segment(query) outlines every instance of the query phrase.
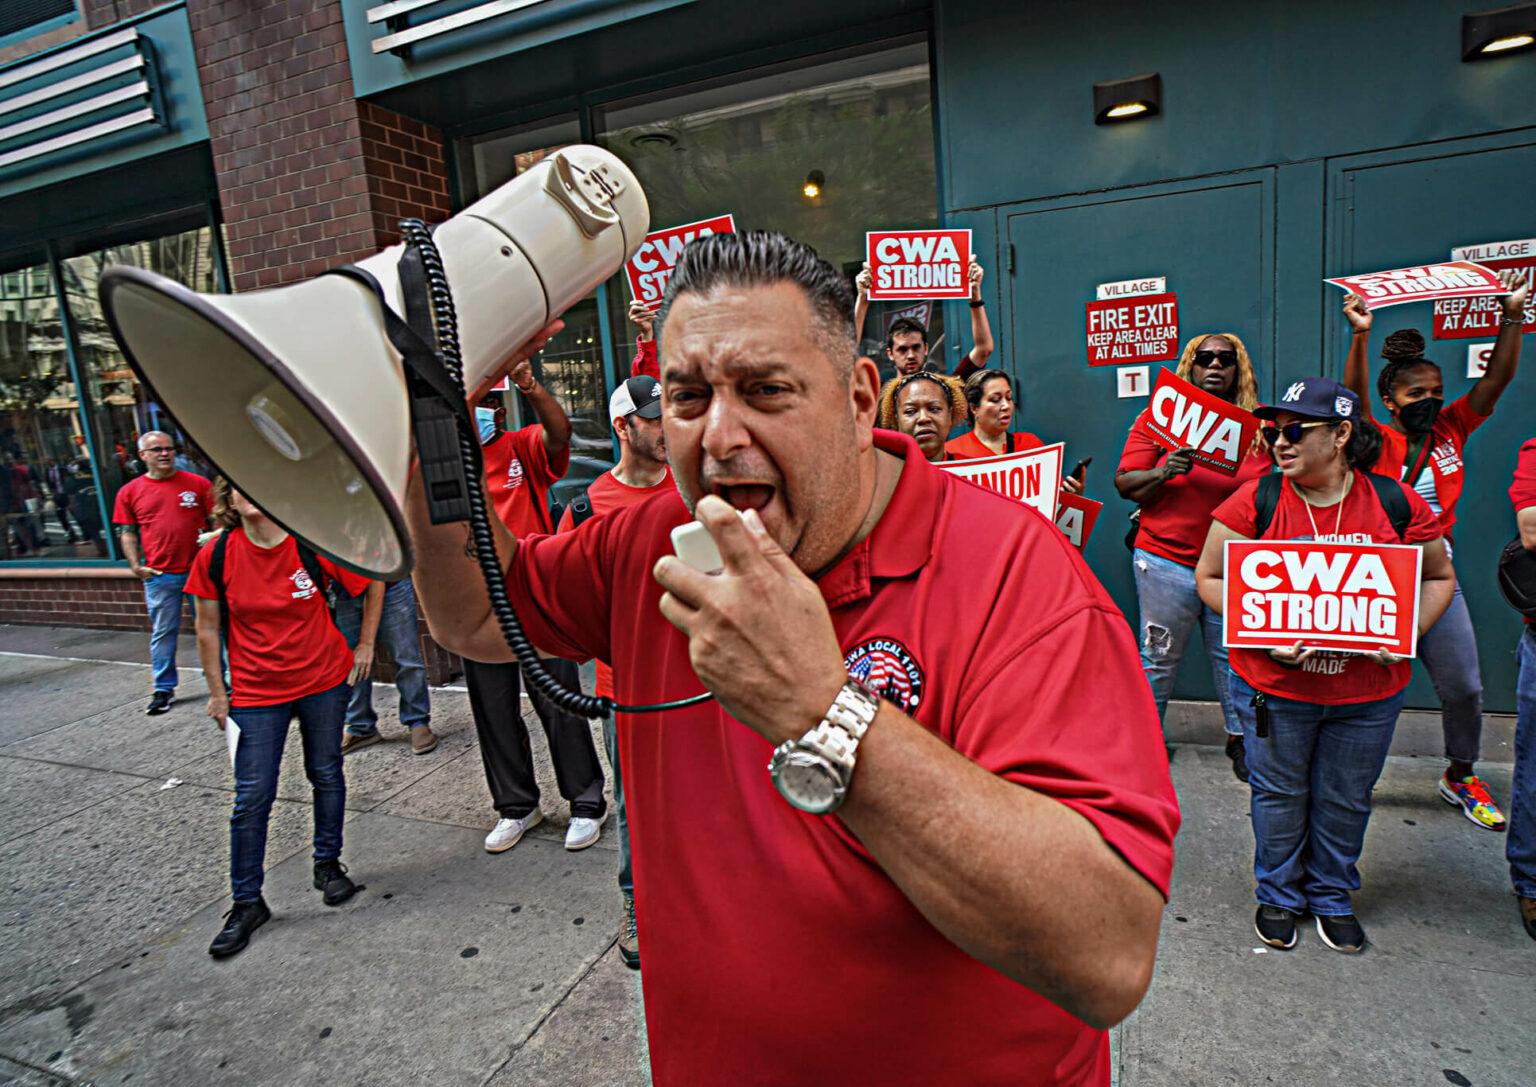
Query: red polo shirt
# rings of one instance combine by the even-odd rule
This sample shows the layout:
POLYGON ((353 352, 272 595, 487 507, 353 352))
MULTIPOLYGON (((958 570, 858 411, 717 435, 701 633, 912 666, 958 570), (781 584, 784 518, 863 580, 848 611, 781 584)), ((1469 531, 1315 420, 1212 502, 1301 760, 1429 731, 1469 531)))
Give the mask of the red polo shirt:
POLYGON ((112 519, 114 523, 137 526, 145 565, 169 573, 183 573, 189 570, 197 553, 197 537, 205 529, 214 504, 212 487, 208 481, 190 472, 178 470, 161 481, 144 475, 132 479, 117 492, 112 519))
POLYGON ((517 538, 534 533, 547 534, 554 531, 548 506, 548 492, 553 483, 564 477, 569 464, 569 444, 553 462, 547 455, 543 441, 544 428, 537 423, 514 431, 504 431, 490 443, 482 447, 487 492, 500 519, 517 538))
MULTIPOLYGON (((1168 479, 1148 501, 1142 504, 1135 547, 1189 567, 1195 566, 1203 549, 1215 508, 1242 485, 1270 471, 1273 463, 1266 452, 1251 449, 1235 477, 1226 475, 1196 462, 1189 472, 1168 479)), ((1116 473, 1149 470, 1161 463, 1169 452, 1155 441, 1146 425, 1148 413, 1145 409, 1132 426, 1116 473)))
MULTIPOLYGON (((618 718, 646 970, 642 976, 654 1082, 660 1087, 832 1083, 896 1085, 1108 1084, 1107 1036, 960 951, 927 922, 837 818, 801 814, 782 800, 768 779, 769 743, 710 703, 684 710, 618 718)), ((1049 522, 1017 502, 966 483, 929 464, 906 436, 876 430, 874 443, 906 460, 896 492, 871 535, 818 580, 851 670, 986 770, 1056 798, 1084 816, 1135 869, 1166 894, 1179 818, 1155 710, 1127 623, 1075 551, 1049 522)), ((519 547, 507 580, 532 640, 560 656, 611 660, 619 701, 637 705, 698 694, 686 638, 661 617, 652 566, 688 515, 675 489, 561 535, 528 539, 519 547)))
MULTIPOLYGON (((1530 439, 1519 450, 1517 464, 1509 494, 1516 514, 1526 509, 1536 507, 1536 439, 1530 439)), ((1536 620, 1526 619, 1528 626, 1536 627, 1536 620)))
MULTIPOLYGON (((1462 451, 1472 432, 1490 417, 1478 413, 1464 396, 1442 407, 1430 432, 1428 464, 1420 476, 1414 489, 1424 498, 1438 518, 1445 536, 1450 541, 1456 517, 1455 509, 1464 486, 1464 465, 1462 451)), ((1406 464, 1408 437, 1386 424, 1380 427, 1382 435, 1382 453, 1373 471, 1399 479, 1413 466, 1406 464)))
MULTIPOLYGON (((1001 455, 994 452, 977 438, 974 429, 948 441, 945 446, 945 450, 950 459, 974 459, 1001 455)), ((1006 453, 1014 453, 1041 447, 1044 443, 1031 432, 1008 433, 1006 453)))

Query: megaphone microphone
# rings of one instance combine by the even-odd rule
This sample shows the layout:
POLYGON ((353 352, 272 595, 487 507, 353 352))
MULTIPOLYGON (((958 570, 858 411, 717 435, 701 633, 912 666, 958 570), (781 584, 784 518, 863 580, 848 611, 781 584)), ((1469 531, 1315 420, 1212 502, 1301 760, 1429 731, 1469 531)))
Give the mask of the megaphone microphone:
MULTIPOLYGON (((637 180, 618 158, 599 148, 579 144, 559 151, 430 232, 418 219, 401 223, 406 241, 360 263, 294 286, 236 295, 202 295, 156 273, 119 265, 102 273, 99 290, 105 316, 130 365, 149 390, 241 492, 275 521, 335 561, 372 579, 393 580, 407 575, 414 559, 403 511, 413 424, 432 521, 470 520, 479 565, 499 624, 531 683, 563 708, 585 716, 608 716, 615 704, 564 689, 541 665, 509 602, 479 478, 481 459, 465 401, 466 389, 478 389, 507 356, 553 318, 614 274, 639 247, 649 227, 649 209, 637 180)), ((642 713, 688 705, 709 699, 708 693, 679 701, 618 709, 642 713)))

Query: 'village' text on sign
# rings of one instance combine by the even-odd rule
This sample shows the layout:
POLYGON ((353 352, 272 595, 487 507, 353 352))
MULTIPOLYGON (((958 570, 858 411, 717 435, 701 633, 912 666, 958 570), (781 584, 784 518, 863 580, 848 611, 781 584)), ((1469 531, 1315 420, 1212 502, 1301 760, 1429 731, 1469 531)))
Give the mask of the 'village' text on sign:
POLYGON ((1367 653, 1385 649, 1403 658, 1416 655, 1421 549, 1416 546, 1267 540, 1228 540, 1225 544, 1224 646, 1260 649, 1288 648, 1299 642, 1316 649, 1367 653))
POLYGON ((1088 358, 1090 366, 1127 364, 1132 362, 1169 360, 1179 357, 1177 299, 1173 292, 1135 296, 1086 303, 1086 326, 1088 358))
POLYGON ((624 266, 632 296, 653 311, 659 308, 667 282, 686 244, 696 238, 714 234, 735 232, 733 216, 729 214, 649 233, 635 254, 624 266))
POLYGON ((978 485, 1029 505, 1054 522, 1060 493, 1064 442, 1025 451, 992 457, 940 462, 938 467, 978 485))
POLYGON ((1410 302, 1472 297, 1502 293, 1503 289, 1497 275, 1481 265, 1467 261, 1456 261, 1380 272, 1325 279, 1328 283, 1358 295, 1368 310, 1410 302))
POLYGON ((925 230, 868 232, 866 236, 867 258, 871 274, 870 300, 877 301, 933 299, 962 299, 970 297, 969 266, 971 259, 971 231, 965 230, 925 230))
POLYGON ((1223 399, 1180 378, 1172 370, 1161 370, 1151 398, 1146 424, 1148 431, 1157 443, 1168 450, 1191 448, 1195 460, 1204 466, 1227 475, 1236 475, 1257 435, 1260 421, 1252 414, 1223 399))

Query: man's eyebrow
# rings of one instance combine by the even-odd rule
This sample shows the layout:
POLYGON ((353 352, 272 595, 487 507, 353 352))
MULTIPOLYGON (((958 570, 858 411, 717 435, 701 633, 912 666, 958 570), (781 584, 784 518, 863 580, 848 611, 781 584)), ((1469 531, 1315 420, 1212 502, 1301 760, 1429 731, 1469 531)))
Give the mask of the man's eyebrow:
MULTIPOLYGON (((734 380, 788 376, 794 372, 794 364, 783 360, 776 360, 757 362, 745 360, 728 360, 722 363, 726 376, 734 380)), ((678 382, 700 379, 700 367, 687 361, 675 361, 667 364, 662 371, 663 379, 678 382)))

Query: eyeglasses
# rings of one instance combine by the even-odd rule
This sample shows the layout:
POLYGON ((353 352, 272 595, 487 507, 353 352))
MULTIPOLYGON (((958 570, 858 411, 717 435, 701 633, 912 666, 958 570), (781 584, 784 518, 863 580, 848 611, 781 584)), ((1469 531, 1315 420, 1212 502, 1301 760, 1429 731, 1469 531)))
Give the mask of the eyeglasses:
POLYGON ((1330 421, 1317 421, 1304 423, 1293 422, 1282 427, 1268 426, 1261 429, 1261 433, 1265 441, 1273 447, 1283 435, 1289 444, 1296 444, 1302 439, 1305 430, 1317 427, 1335 425, 1330 421))
POLYGON ((164 454, 169 454, 174 453, 174 447, 168 446, 162 446, 160 447, 145 447, 140 450, 141 453, 164 454))
POLYGON ((1215 362, 1219 361, 1220 367, 1235 366, 1237 361, 1237 353, 1231 349, 1219 351, 1201 350, 1196 352, 1193 358, 1194 364, 1209 368, 1215 362))

